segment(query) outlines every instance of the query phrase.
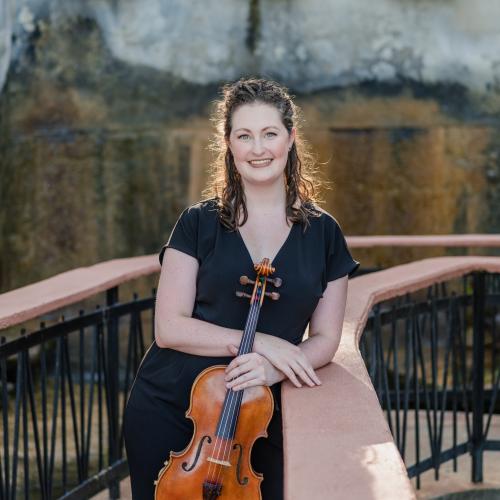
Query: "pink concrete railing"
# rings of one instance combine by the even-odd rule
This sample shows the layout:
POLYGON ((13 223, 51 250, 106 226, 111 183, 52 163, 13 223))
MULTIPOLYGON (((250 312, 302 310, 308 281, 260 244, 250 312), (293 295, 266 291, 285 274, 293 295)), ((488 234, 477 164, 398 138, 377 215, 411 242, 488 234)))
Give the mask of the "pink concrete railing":
POLYGON ((352 236, 347 238, 348 243, 350 248, 365 248, 385 246, 390 247, 466 247, 470 248, 483 247, 500 247, 500 235, 496 234, 471 234, 469 235, 386 235, 352 236))
MULTIPOLYGON (((16 325, 38 316, 85 299, 112 287, 139 277, 149 275, 159 271, 158 259, 157 255, 143 256, 109 261, 68 271, 47 279, 0 295, 0 329, 16 325)), ((397 235, 351 236, 346 238, 350 248, 367 248, 379 246, 456 247, 500 247, 500 235, 484 234, 472 234, 470 235, 459 235, 401 236, 397 235)))
MULTIPOLYGON (((414 499, 415 494, 379 403, 358 347, 369 312, 376 303, 475 271, 500 272, 500 257, 437 257, 397 266, 350 280, 342 337, 338 351, 330 364, 320 369, 322 385, 313 389, 298 389, 287 383, 283 384, 282 395, 285 460, 285 496, 287 500, 335 498, 390 499, 414 499)), ((0 329, 16 325, 57 309, 80 301, 118 285, 160 271, 157 255, 118 259, 72 270, 42 281, 0 295, 0 329)), ((434 246, 454 246, 449 238, 459 241, 455 246, 500 246, 500 237, 488 235, 474 235, 448 238, 448 242, 435 236, 434 246), (474 236, 488 237, 482 242, 474 236)), ((352 247, 373 246, 363 237, 349 237, 348 244, 352 247)), ((382 237, 394 239, 386 245, 405 245, 404 237, 382 237)))
POLYGON ((500 272, 500 257, 467 256, 463 257, 440 257, 421 260, 354 278, 349 281, 348 298, 340 346, 332 362, 318 371, 323 385, 310 389, 298 389, 289 383, 283 384, 282 396, 285 460, 285 496, 287 500, 341 498, 389 500, 414 499, 415 494, 401 457, 393 439, 359 349, 359 343, 370 311, 374 305, 385 300, 424 288, 432 284, 449 280, 474 271, 500 272))
POLYGON ((111 260, 86 267, 77 268, 57 275, 48 279, 7 292, 0 295, 0 329, 11 327, 50 312, 86 299, 106 290, 137 278, 159 272, 160 268, 157 254, 137 257, 111 260))

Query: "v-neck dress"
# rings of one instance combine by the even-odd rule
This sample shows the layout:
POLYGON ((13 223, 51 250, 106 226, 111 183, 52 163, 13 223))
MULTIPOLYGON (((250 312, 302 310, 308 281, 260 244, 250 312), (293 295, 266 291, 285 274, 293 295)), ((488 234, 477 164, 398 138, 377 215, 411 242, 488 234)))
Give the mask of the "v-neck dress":
MULTIPOLYGON (((217 364, 228 364, 233 357, 211 357, 194 355, 168 348, 159 348, 154 341, 142 361, 129 397, 124 419, 124 432, 130 470, 134 500, 151 500, 153 489, 141 489, 141 483, 155 480, 159 470, 171 451, 180 451, 188 445, 193 432, 192 421, 184 417, 189 405, 191 387, 198 374, 207 367, 217 364), (146 450, 155 457, 144 463, 146 450)), ((309 217, 310 226, 303 230, 301 223, 293 223, 289 233, 272 262, 276 270, 273 277, 281 277, 280 300, 264 300, 256 329, 261 332, 279 337, 297 345, 301 342, 310 319, 329 282, 346 275, 352 275, 360 265, 351 255, 339 224, 334 217, 320 207, 312 205, 319 217, 309 217)), ((255 275, 251 256, 239 231, 230 231, 219 222, 216 198, 210 198, 187 207, 180 215, 167 242, 160 251, 159 260, 161 265, 166 248, 173 248, 189 255, 198 261, 199 267, 196 284, 196 294, 192 317, 224 327, 243 330, 249 310, 249 301, 235 296, 238 289, 251 294, 253 288, 239 284, 240 275, 246 275, 252 279, 255 275)), ((257 471, 265 473, 262 487, 263 499, 279 500, 280 496, 277 492, 281 485, 272 484, 272 476, 282 480, 282 436, 280 408, 280 384, 271 387, 275 400, 275 412, 268 430, 268 438, 257 440, 252 451, 252 464, 257 471)))

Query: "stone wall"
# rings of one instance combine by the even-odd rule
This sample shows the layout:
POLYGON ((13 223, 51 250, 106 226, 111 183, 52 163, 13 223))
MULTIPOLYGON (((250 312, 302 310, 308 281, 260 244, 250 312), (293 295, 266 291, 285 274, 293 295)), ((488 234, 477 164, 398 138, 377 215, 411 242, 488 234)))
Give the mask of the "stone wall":
POLYGON ((370 0, 316 0, 302 1, 252 0, 246 2, 216 1, 149 0, 117 2, 113 0, 92 0, 84 2, 76 0, 1 0, 0 59, 3 67, 10 58, 9 31, 15 36, 13 60, 17 61, 29 45, 34 33, 48 27, 57 28, 70 20, 85 18, 96 23, 108 49, 114 58, 130 65, 141 65, 168 73, 177 78, 198 84, 208 84, 234 78, 248 71, 264 74, 286 81, 288 85, 301 92, 338 86, 353 85, 366 81, 393 82, 402 79, 428 83, 452 82, 480 92, 498 90, 500 79, 500 30, 497 22, 500 17, 500 3, 495 0, 382 0, 375 3, 370 0))
MULTIPOLYGON (((389 0, 352 2, 343 0, 217 2, 78 0, 0 0, 0 231, 0 291, 20 286, 64 270, 111 258, 159 251, 182 207, 198 199, 208 175, 211 103, 223 82, 248 74, 274 78, 288 86, 305 113, 304 131, 334 188, 324 194, 326 208, 336 216, 347 234, 406 234, 464 232, 496 232, 500 230, 500 85, 500 30, 498 23, 500 3, 494 0, 389 0)), ((382 249, 375 252, 355 251, 363 265, 386 265, 443 251, 404 249, 396 252, 382 249)))

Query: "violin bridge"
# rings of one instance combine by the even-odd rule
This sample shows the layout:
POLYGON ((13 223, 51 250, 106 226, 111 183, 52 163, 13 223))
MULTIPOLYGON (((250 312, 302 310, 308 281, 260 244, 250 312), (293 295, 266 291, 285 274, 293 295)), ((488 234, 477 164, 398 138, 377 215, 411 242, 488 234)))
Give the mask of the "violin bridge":
POLYGON ((221 460, 211 457, 207 457, 207 461, 214 463, 218 465, 229 467, 231 467, 231 463, 227 461, 221 460))

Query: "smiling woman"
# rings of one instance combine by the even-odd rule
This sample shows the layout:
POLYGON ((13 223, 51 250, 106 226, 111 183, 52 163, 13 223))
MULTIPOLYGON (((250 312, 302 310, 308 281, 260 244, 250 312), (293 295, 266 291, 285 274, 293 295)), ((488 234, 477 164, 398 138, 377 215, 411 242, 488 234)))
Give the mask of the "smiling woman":
MULTIPOLYGON (((124 432, 134 500, 151 500, 154 496, 153 482, 170 453, 184 451, 193 437, 194 423, 184 416, 192 401, 191 389, 200 372, 214 365, 227 365, 222 389, 227 395, 257 386, 270 386, 274 401, 274 410, 267 430, 268 436, 257 440, 251 449, 251 466, 264 476, 260 489, 264 500, 283 499, 283 452, 280 396, 281 380, 288 379, 297 387, 313 388, 322 383, 314 370, 330 362, 339 344, 347 291, 347 278, 360 265, 351 256, 341 229, 335 218, 316 204, 315 193, 317 182, 311 175, 312 165, 298 133, 296 108, 285 89, 275 82, 257 79, 245 79, 224 87, 215 117, 219 133, 215 145, 220 148, 207 198, 186 208, 180 216, 159 257, 162 267, 158 288, 155 315, 155 339, 142 362, 129 398, 124 418, 124 432), (234 293, 241 289, 240 276, 255 277, 255 266, 264 258, 269 258, 281 281, 279 300, 267 302, 259 313, 252 352, 236 356, 247 320, 248 304, 234 293), (302 341, 308 323, 309 339, 302 341)), ((219 438, 215 434, 199 444, 203 463, 223 465, 240 462, 238 457, 229 455, 225 461, 213 457, 210 444, 219 438)), ((228 467, 208 486, 221 489, 220 499, 226 498, 222 484, 234 469, 228 467)), ((243 493, 238 498, 261 498, 243 493)), ((201 485, 195 491, 203 498, 201 485)))
POLYGON ((257 102, 239 107, 234 113, 232 118, 234 129, 231 133, 228 140, 228 146, 233 156, 234 162, 242 181, 245 192, 252 189, 251 185, 257 182, 260 187, 264 182, 274 184, 277 179, 283 179, 283 174, 296 132, 294 127, 289 133, 283 124, 278 110, 272 105, 257 102), (259 177, 255 178, 255 169, 259 170, 259 177), (243 123, 247 127, 242 127, 243 123))

